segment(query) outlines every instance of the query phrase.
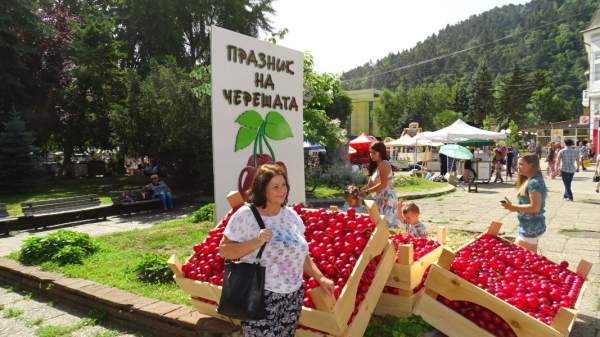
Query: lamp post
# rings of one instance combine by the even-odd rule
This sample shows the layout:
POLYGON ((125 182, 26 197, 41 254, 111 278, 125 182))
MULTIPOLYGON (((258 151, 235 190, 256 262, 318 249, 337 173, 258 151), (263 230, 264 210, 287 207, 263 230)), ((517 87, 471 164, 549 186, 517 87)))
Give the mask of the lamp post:
POLYGON ((368 131, 369 135, 372 135, 372 115, 373 105, 373 101, 368 101, 368 131))

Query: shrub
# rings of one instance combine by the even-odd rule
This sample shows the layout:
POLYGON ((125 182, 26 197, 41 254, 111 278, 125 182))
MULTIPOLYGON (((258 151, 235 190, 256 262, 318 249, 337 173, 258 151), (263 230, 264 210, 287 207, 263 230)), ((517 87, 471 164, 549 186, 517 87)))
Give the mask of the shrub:
POLYGON ((88 234, 70 231, 61 230, 44 237, 34 236, 26 239, 21 248, 18 258, 19 261, 25 264, 39 264, 50 261, 55 262, 61 265, 75 263, 81 263, 84 258, 94 253, 98 249, 97 245, 88 234))
POLYGON ((197 210, 192 213, 192 218, 193 222, 202 222, 207 221, 211 222, 214 221, 214 203, 209 203, 202 206, 197 210))
POLYGON ((349 185, 354 185, 359 186, 364 185, 368 182, 368 177, 361 172, 353 173, 349 166, 339 166, 337 167, 331 167, 321 175, 318 179, 320 183, 331 187, 342 188, 342 189, 349 185))
POLYGON ((173 274, 167 264, 167 258, 166 256, 154 253, 145 253, 143 256, 141 261, 134 267, 134 271, 137 275, 138 279, 144 282, 153 283, 164 283, 173 282, 173 274))

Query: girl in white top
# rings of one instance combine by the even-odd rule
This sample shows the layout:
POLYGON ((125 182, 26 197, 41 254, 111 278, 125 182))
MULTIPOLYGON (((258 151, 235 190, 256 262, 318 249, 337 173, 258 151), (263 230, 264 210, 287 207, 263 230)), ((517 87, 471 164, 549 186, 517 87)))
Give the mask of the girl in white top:
POLYGON ((260 263, 266 267, 265 278, 265 303, 266 315, 265 319, 254 321, 242 321, 242 329, 245 337, 266 336, 294 336, 301 309, 304 292, 303 283, 303 271, 315 278, 327 295, 333 296, 334 283, 324 276, 315 265, 308 254, 308 245, 305 239, 303 222, 294 211, 286 207, 289 190, 286 171, 277 165, 266 164, 259 167, 254 178, 249 200, 256 207, 265 224, 266 229, 260 229, 249 206, 242 206, 231 218, 223 234, 223 239, 220 245, 220 253, 223 258, 248 262, 254 262, 259 249, 262 245, 266 244, 260 263))

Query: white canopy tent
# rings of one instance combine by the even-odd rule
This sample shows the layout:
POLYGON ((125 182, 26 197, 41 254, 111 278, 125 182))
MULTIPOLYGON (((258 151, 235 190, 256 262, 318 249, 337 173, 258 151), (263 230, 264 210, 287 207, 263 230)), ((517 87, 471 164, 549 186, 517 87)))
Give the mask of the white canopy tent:
POLYGON ((438 147, 444 144, 440 142, 435 142, 423 137, 417 137, 421 134, 417 134, 414 138, 407 134, 406 134, 401 137, 397 139, 390 142, 385 143, 386 146, 431 146, 438 147))
POLYGON ((506 139, 507 135, 503 133, 495 132, 477 128, 470 125, 459 119, 451 125, 434 132, 425 132, 418 134, 415 138, 423 139, 429 140, 433 142, 454 143, 461 141, 473 139, 495 140, 506 139))

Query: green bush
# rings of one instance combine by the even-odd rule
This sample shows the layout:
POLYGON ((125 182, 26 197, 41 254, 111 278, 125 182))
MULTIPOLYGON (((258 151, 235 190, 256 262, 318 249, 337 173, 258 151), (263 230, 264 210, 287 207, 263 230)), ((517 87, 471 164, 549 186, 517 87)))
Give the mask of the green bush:
POLYGON ((136 273, 139 280, 150 283, 164 283, 173 282, 173 274, 167 264, 167 258, 166 256, 154 253, 148 253, 143 255, 142 259, 134 268, 134 272, 136 273))
POLYGON ((94 253, 98 249, 97 245, 88 234, 70 231, 61 230, 44 237, 32 236, 25 240, 21 247, 18 259, 21 263, 28 264, 39 264, 50 261, 55 262, 61 265, 76 263, 81 263, 84 258, 94 253))
POLYGON ((392 336, 393 337, 417 337, 421 336, 425 333, 432 330, 432 327, 419 316, 413 315, 406 318, 398 318, 390 316, 380 317, 374 316, 371 320, 364 335, 366 337, 392 336))
POLYGON ((323 184, 331 187, 344 189, 346 186, 351 185, 361 186, 366 184, 368 181, 368 176, 364 175, 363 173, 359 172, 354 173, 349 166, 340 166, 338 167, 331 167, 320 175, 317 179, 320 184, 323 184))
POLYGON ((214 221, 214 203, 209 203, 202 206, 197 210, 192 213, 192 218, 193 222, 202 222, 207 221, 211 222, 214 221))

